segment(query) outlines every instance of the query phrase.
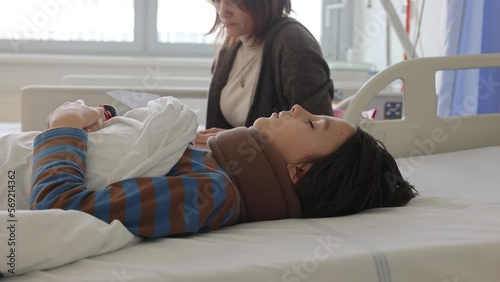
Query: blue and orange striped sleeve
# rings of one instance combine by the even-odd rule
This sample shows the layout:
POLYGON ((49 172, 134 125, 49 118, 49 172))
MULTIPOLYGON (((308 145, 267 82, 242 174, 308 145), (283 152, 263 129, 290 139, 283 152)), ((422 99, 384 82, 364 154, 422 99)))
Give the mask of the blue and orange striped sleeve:
POLYGON ((225 172, 218 167, 216 163, 201 151, 187 149, 177 165, 166 176, 156 177, 141 177, 122 180, 97 191, 88 190, 84 179, 88 137, 85 131, 74 128, 59 128, 46 131, 37 136, 34 142, 32 188, 30 195, 30 205, 32 210, 51 209, 79 210, 90 214, 108 223, 119 219, 132 234, 144 237, 153 238, 210 231, 221 227, 235 224, 238 220, 240 195, 225 172))

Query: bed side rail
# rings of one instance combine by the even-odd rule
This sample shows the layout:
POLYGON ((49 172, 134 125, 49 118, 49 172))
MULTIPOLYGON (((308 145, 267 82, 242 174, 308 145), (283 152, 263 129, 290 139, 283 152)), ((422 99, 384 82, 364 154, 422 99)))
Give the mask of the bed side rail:
POLYGON ((478 115, 474 116, 441 118, 437 116, 436 78, 436 71, 500 67, 500 54, 482 54, 480 55, 471 55, 414 59, 396 64, 375 75, 359 90, 347 108, 344 118, 349 121, 359 125, 385 144, 389 151, 396 157, 411 157, 500 145, 500 114, 478 115), (404 118, 400 120, 375 121, 361 119, 361 113, 372 99, 385 87, 397 79, 401 79, 404 84, 405 93, 403 98, 404 118))

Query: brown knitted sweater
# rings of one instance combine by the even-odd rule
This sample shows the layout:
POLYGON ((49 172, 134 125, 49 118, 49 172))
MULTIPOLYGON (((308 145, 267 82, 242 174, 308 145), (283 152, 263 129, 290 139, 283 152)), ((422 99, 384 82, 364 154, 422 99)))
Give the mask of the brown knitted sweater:
POLYGON ((283 219, 288 218, 296 218, 301 216, 301 210, 300 201, 288 174, 286 166, 275 147, 269 142, 261 132, 254 128, 241 127, 223 132, 209 139, 208 143, 214 157, 218 163, 229 175, 241 194, 241 202, 240 223, 246 222, 283 219))
MULTIPOLYGON (((283 18, 271 28, 264 38, 262 61, 254 96, 245 123, 246 128, 252 126, 255 120, 261 117, 268 117, 274 112, 289 110, 293 105, 298 104, 313 114, 332 116, 333 112, 331 102, 334 90, 333 82, 330 77, 330 72, 327 62, 324 60, 320 46, 313 36, 302 24, 291 18, 283 18)), ((238 49, 243 45, 239 42, 229 47, 223 47, 220 51, 209 91, 206 124, 206 128, 218 127, 228 129, 232 127, 225 118, 220 107, 221 92, 227 83, 238 49)))

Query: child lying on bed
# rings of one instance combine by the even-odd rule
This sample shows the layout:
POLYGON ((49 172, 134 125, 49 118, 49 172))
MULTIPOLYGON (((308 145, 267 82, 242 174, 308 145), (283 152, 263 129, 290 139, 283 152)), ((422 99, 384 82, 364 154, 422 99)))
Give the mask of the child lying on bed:
MULTIPOLYGON (((154 176, 161 175, 170 170, 182 156, 189 143, 196 135, 196 130, 198 126, 196 114, 189 107, 172 97, 162 97, 148 103, 146 107, 134 109, 121 116, 111 118, 113 108, 108 107, 108 120, 104 123, 98 124, 86 129, 88 132, 85 179, 87 189, 94 190, 100 190, 109 185, 123 179, 141 176, 154 176)), ((15 178, 16 209, 30 209, 29 199, 33 161, 32 155, 34 139, 41 131, 15 133, 0 137, 0 170, 0 174, 15 178)), ((0 199, 7 199, 9 188, 9 181, 0 181, 0 199)), ((7 210, 9 201, 0 201, 0 210, 7 210)))
POLYGON ((232 129, 211 138, 208 143, 211 151, 189 145, 176 165, 162 176, 130 178, 108 185, 104 190, 90 191, 84 182, 88 133, 81 129, 99 125, 99 121, 103 116, 102 108, 89 107, 77 101, 58 107, 47 119, 48 129, 36 137, 34 145, 33 183, 30 200, 31 209, 74 209, 89 213, 106 222, 119 219, 132 234, 151 238, 210 231, 225 226, 246 222, 305 217, 328 217, 352 214, 366 209, 404 205, 417 194, 413 186, 403 179, 394 160, 384 147, 363 130, 337 118, 313 115, 296 105, 291 110, 256 120, 253 127, 232 129))

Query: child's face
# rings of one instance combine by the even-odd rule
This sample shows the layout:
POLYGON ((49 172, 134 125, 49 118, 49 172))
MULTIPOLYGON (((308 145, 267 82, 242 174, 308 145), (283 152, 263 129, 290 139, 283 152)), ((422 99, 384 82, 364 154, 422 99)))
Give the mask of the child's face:
POLYGON ((342 145, 348 138, 354 134, 355 129, 351 124, 344 120, 328 116, 322 116, 314 115, 308 112, 299 105, 294 105, 290 111, 282 112, 278 114, 274 113, 268 118, 259 118, 254 123, 254 127, 262 132, 273 143, 280 153, 287 165, 292 165, 305 164, 315 159, 332 153, 342 145))

